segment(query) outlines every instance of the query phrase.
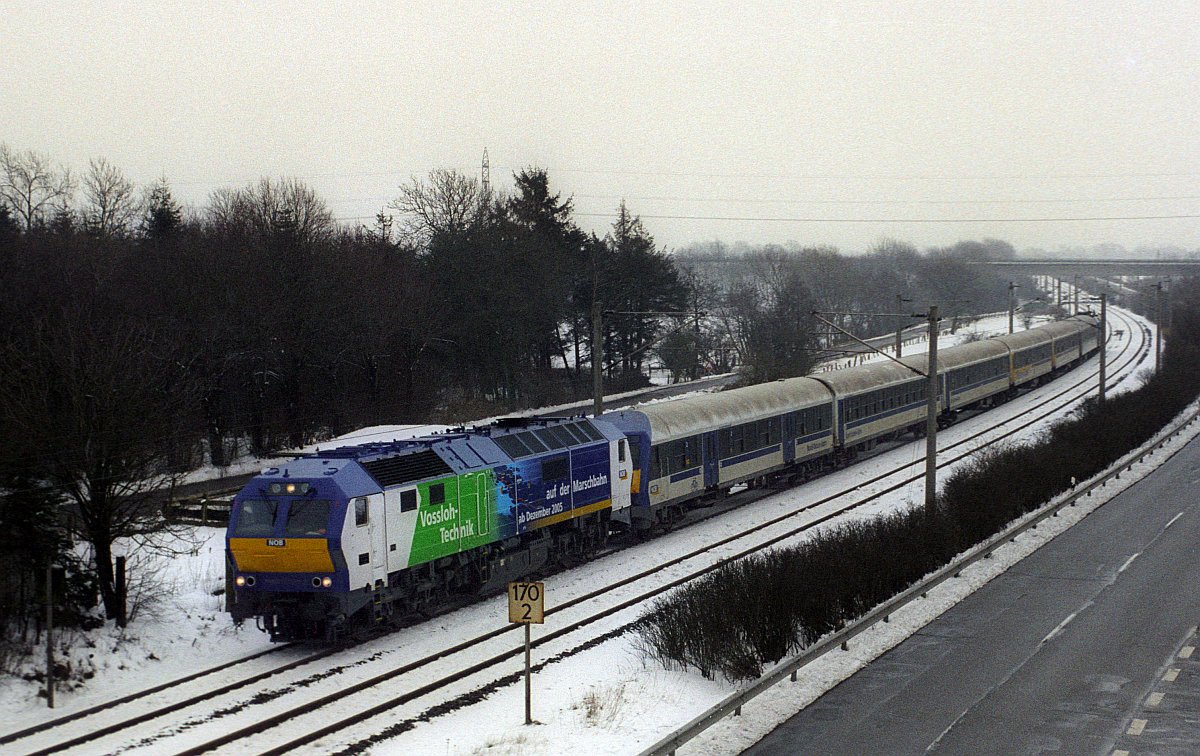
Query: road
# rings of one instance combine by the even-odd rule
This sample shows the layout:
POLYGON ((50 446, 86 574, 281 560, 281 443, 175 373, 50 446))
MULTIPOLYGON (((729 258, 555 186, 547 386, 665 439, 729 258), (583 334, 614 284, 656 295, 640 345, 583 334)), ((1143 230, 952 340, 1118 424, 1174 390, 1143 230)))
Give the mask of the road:
POLYGON ((1200 658, 1195 631, 1200 615, 1200 556, 1195 549, 1200 533, 1200 446, 1197 439, 1157 470, 800 712, 751 749, 748 754, 993 753, 1016 754, 1200 753, 1200 658))

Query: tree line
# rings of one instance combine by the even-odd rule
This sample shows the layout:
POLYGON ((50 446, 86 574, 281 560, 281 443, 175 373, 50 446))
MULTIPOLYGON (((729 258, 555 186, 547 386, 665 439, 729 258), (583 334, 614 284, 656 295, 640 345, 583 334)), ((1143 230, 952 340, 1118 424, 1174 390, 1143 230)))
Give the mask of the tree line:
POLYGON ((969 248, 926 252, 892 242, 860 260, 828 249, 765 248, 738 255, 716 248, 669 255, 623 202, 603 237, 579 227, 571 200, 554 191, 546 170, 533 167, 515 173, 511 192, 488 192, 477 179, 446 169, 410 179, 370 226, 340 226, 317 193, 297 179, 269 179, 213 192, 203 207, 183 208, 165 179, 140 188, 105 160, 94 160, 80 176, 40 154, 0 145, 0 447, 0 526, 29 534, 2 552, 12 577, 0 591, 0 616, 19 617, 22 635, 34 627, 38 578, 50 556, 70 575, 73 597, 98 592, 108 618, 118 615, 111 546, 120 538, 162 539, 159 491, 202 462, 221 467, 245 452, 262 456, 377 423, 455 422, 590 396, 593 304, 602 311, 603 369, 609 391, 644 384, 646 364, 655 355, 678 377, 743 365, 748 382, 801 374, 814 358, 811 309, 862 311, 891 301, 868 292, 905 292, 915 300, 980 291, 969 307, 992 310, 1003 286, 967 264, 969 248), (76 559, 75 542, 91 546, 87 560, 76 559))

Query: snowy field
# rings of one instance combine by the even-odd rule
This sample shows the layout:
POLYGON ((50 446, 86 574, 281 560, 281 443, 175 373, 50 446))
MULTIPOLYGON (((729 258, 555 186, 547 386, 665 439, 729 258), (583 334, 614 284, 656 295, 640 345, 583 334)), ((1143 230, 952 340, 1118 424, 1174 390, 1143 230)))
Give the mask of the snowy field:
MULTIPOLYGON (((372 753, 560 753, 568 744, 580 753, 631 753, 647 746, 729 694, 732 684, 704 679, 694 672, 668 671, 643 659, 633 637, 626 633, 539 670, 534 678, 533 710, 537 725, 523 727, 523 687, 506 685, 476 704, 431 718, 414 729, 370 748, 372 753)), ((223 587, 223 530, 196 528, 195 545, 185 556, 139 567, 159 580, 155 596, 123 633, 111 628, 64 639, 72 668, 92 675, 80 689, 58 693, 58 709, 47 711, 34 681, 7 679, 0 683, 0 704, 7 713, 5 730, 11 731, 268 648, 267 636, 251 626, 235 628, 221 609, 223 598, 213 594, 223 587)), ((991 561, 971 569, 968 580, 953 581, 858 639, 849 653, 832 653, 804 669, 800 683, 780 685, 748 707, 738 720, 724 722, 688 748, 695 753, 738 752, 808 702, 911 633, 1053 535, 1043 527, 991 561)), ((901 463, 918 469, 924 443, 907 444, 799 488, 771 495, 736 510, 547 578, 547 608, 684 553, 855 485, 901 463)), ((504 623, 504 598, 498 596, 342 653, 347 661, 375 655, 407 660, 504 623)), ((1021 418, 1042 396, 1061 390, 1095 366, 1093 361, 1042 389, 939 434, 940 449, 1004 417, 1021 418)), ((311 753, 328 752, 425 710, 418 702, 362 725, 353 738, 330 737, 313 746, 311 753)), ((914 483, 853 512, 849 517, 868 517, 921 500, 921 483, 914 483)), ((1007 329, 1007 315, 988 318, 955 335, 939 338, 939 348, 1007 329)), ((430 432, 431 427, 366 428, 353 440, 380 439, 430 432)), ((620 626, 640 611, 636 608, 587 629, 591 637, 620 626)), ((1131 389, 1140 383, 1140 369, 1127 369, 1110 391, 1131 389)), ((1067 409, 1022 432, 1025 437, 1036 436, 1067 409)), ((554 617, 533 630, 534 637, 554 629, 554 617)), ((687 570, 679 565, 664 571, 663 580, 687 570)), ((1054 527, 1067 527, 1072 519, 1060 516, 1054 527)), ((925 348, 921 345, 905 346, 906 356, 925 348)), ((517 671, 521 662, 513 659, 504 670, 517 671)), ((1109 347, 1114 356, 1125 344, 1117 341, 1109 347)), ((163 728, 162 723, 149 723, 147 734, 163 728)), ((405 679, 407 688, 421 684, 423 679, 405 679)), ((703 558, 715 561, 725 554, 720 550, 703 558)), ((87 753, 111 749, 98 742, 87 753)), ((349 680, 328 679, 333 689, 349 680)), ((546 660, 535 648, 533 664, 546 660)), ((267 703, 260 713, 275 712, 267 703)), ((1085 516, 1079 507, 1070 517, 1085 516)), ((1121 486, 1134 479, 1123 475, 1121 486)))

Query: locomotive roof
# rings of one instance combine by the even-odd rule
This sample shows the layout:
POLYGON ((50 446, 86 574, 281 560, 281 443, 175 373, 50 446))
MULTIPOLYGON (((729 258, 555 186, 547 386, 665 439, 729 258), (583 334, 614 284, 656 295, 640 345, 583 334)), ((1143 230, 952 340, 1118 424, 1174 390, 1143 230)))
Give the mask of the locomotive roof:
POLYGON ((580 418, 522 418, 510 419, 490 425, 458 430, 401 440, 350 445, 320 451, 287 464, 285 469, 310 461, 327 465, 334 460, 348 460, 356 462, 381 486, 388 487, 451 474, 462 474, 507 463, 523 456, 551 453, 558 450, 607 440, 611 433, 580 418), (539 437, 544 436, 547 428, 570 425, 575 429, 582 422, 586 422, 590 436, 582 439, 576 434, 556 432, 552 441, 533 452, 521 453, 504 438, 540 431, 539 437))
MULTIPOLYGON (((712 428, 739 424, 777 415, 814 405, 830 403, 830 392, 817 381, 807 377, 799 377, 709 394, 680 398, 660 403, 639 406, 630 413, 641 413, 649 422, 655 442, 690 436, 712 428)), ((615 413, 623 417, 627 412, 615 413)))

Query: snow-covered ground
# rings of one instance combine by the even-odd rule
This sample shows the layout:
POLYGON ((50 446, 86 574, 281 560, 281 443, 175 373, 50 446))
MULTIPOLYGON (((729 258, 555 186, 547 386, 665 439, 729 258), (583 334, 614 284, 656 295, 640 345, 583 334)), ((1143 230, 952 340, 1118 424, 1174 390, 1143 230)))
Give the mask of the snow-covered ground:
MULTIPOLYGON (((627 753, 639 750, 730 693, 731 684, 704 679, 692 672, 667 671, 643 659, 633 638, 625 634, 539 670, 534 679, 534 717, 540 724, 523 727, 523 688, 507 685, 474 705, 425 721, 416 728, 370 748, 374 753, 556 753, 570 747, 583 753, 627 753)), ((13 730, 267 648, 266 636, 251 627, 233 628, 214 593, 223 585, 223 531, 197 528, 198 546, 183 557, 165 561, 154 569, 163 586, 156 606, 140 615, 124 633, 109 628, 75 639, 71 664, 95 674, 79 691, 59 692, 59 708, 50 713, 36 697, 36 682, 9 679, 0 684, 0 704, 7 713, 5 731, 13 730)), ((666 555, 681 554, 813 502, 901 463, 915 464, 923 453, 923 444, 909 444, 797 489, 773 495, 733 511, 547 579, 548 608, 615 579, 660 564, 666 555)), ((894 621, 860 638, 850 654, 834 654, 807 667, 801 682, 763 696, 734 723, 725 723, 694 745, 695 752, 736 752, 866 662, 916 629, 963 596, 950 592, 912 609, 910 621, 894 621)), ((360 658, 379 653, 414 658, 437 646, 487 630, 504 622, 503 597, 482 602, 345 653, 360 658)), ((939 434, 941 449, 1002 417, 1022 417, 1043 395, 1061 390, 1089 370, 1087 365, 1040 391, 939 434)), ((415 703, 409 711, 374 719, 352 736, 330 737, 311 750, 320 753, 353 742, 402 716, 418 715, 423 709, 415 703)), ((881 498, 849 516, 866 517, 920 500, 919 482, 881 498)), ((417 435, 430 427, 367 428, 360 440, 417 435)), ((987 319, 973 326, 984 335, 1007 330, 1007 315, 987 319)), ((1139 370, 1129 369, 1114 373, 1123 379, 1109 390, 1126 390, 1140 383, 1139 370)), ((1037 434, 1065 410, 1022 432, 1025 437, 1037 434)), ((961 333, 939 339, 939 349, 969 338, 961 333)), ((558 619, 552 616, 533 636, 553 630, 558 619)), ((1023 555, 1028 539, 1022 539, 1012 551, 1023 555)), ((964 580, 938 591, 963 590, 964 580)), ((589 631, 594 635, 609 627, 600 623, 589 631)), ((1113 343, 1109 350, 1114 356, 1125 344, 1113 343)), ((546 658, 535 649, 534 664, 546 658)), ((906 354, 925 348, 912 344, 906 354)), ((505 668, 520 669, 518 659, 505 668)))

